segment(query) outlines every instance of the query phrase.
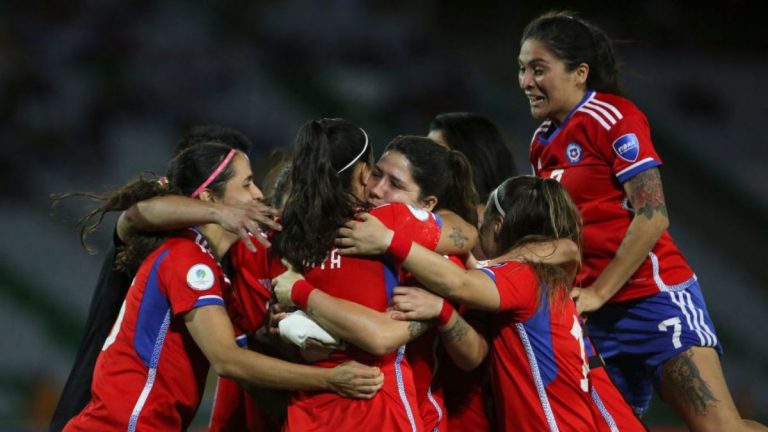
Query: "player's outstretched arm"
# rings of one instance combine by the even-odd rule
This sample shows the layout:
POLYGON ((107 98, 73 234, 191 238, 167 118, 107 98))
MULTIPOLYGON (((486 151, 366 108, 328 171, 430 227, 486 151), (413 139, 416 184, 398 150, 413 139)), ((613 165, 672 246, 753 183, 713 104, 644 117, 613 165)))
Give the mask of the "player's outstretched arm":
POLYGON ((442 256, 425 248, 409 239, 399 236, 375 217, 362 212, 356 221, 348 221, 338 232, 336 243, 341 254, 368 255, 379 255, 386 252, 403 263, 404 268, 412 272, 425 287, 440 296, 479 310, 493 311, 498 310, 500 303, 499 293, 492 280, 480 271, 472 270, 463 270, 442 256))
POLYGON ((238 347, 235 343, 233 327, 223 306, 202 306, 185 314, 185 323, 193 338, 216 372, 221 376, 242 380, 258 386, 286 390, 326 390, 335 392, 346 397, 369 399, 374 396, 383 383, 383 375, 378 368, 366 366, 356 362, 348 362, 334 368, 324 368, 301 365, 284 361, 238 347))
POLYGON ((148 199, 135 204, 121 214, 118 220, 117 229, 118 236, 123 240, 128 240, 139 232, 148 231, 174 230, 192 226, 210 223, 219 224, 225 229, 239 235, 250 250, 255 250, 251 239, 255 238, 263 244, 269 247, 269 243, 261 233, 259 223, 271 229, 281 229, 280 225, 273 220, 278 211, 257 200, 248 205, 240 206, 232 206, 175 195, 166 195, 148 199))
POLYGON ((401 321, 393 320, 388 312, 380 312, 354 302, 334 297, 308 284, 300 273, 296 272, 288 265, 289 269, 273 280, 273 290, 279 302, 287 306, 295 305, 306 311, 319 325, 333 335, 345 340, 374 355, 385 355, 424 333, 430 326, 429 322, 415 321, 401 321), (297 287, 299 280, 303 282, 297 287))
POLYGON ((392 301, 393 307, 392 318, 403 320, 436 320, 439 333, 445 349, 456 365, 464 370, 471 370, 479 366, 488 353, 488 343, 485 337, 464 319, 445 299, 418 287, 399 287, 394 288, 392 301))

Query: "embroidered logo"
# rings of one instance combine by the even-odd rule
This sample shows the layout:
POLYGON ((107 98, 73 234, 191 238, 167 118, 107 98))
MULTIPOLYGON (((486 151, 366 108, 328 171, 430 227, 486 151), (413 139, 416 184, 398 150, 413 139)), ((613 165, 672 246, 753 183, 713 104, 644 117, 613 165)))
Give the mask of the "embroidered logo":
POLYGON ((629 162, 634 162, 637 160, 639 153, 639 142, 635 134, 629 133, 618 138, 612 145, 613 148, 617 155, 622 159, 629 162))
POLYGON ((582 148, 577 142, 572 142, 567 145, 566 150, 566 156, 568 160, 571 164, 575 164, 581 161, 583 154, 582 148))

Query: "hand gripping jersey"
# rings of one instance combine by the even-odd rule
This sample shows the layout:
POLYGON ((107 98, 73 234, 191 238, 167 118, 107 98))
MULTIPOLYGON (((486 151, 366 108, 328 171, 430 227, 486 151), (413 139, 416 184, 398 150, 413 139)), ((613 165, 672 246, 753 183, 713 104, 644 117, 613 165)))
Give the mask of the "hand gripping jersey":
MULTIPOLYGON (((350 360, 380 367, 385 376, 383 388, 370 400, 349 399, 330 392, 298 392, 292 399, 289 405, 285 431, 314 431, 357 432, 367 429, 386 432, 423 430, 416 401, 414 383, 410 367, 404 357, 404 347, 380 358, 351 345, 347 350, 334 352, 326 359, 314 364, 329 368, 350 360)), ((307 282, 335 297, 357 302, 378 311, 385 311, 390 300, 393 288, 398 285, 401 276, 399 265, 388 257, 342 256, 334 248, 325 261, 307 270, 305 274, 307 282)), ((440 222, 434 214, 399 203, 393 203, 374 208, 369 212, 391 229, 402 232, 421 245, 434 251, 440 236, 440 222)))
POLYGON ((212 305, 223 306, 222 287, 229 283, 207 247, 203 235, 191 228, 170 238, 142 263, 130 288, 120 313, 97 361, 92 388, 92 400, 81 413, 67 424, 65 431, 127 430, 132 431, 173 431, 186 430, 199 406, 209 365, 208 361, 192 339, 184 322, 184 315, 195 308, 212 305))
POLYGON ((500 307, 491 329, 492 352, 491 359, 492 381, 499 431, 541 431, 597 431, 590 403, 588 368, 581 328, 574 303, 569 299, 550 305, 545 286, 541 286, 536 275, 529 265, 517 262, 507 262, 482 269, 495 281, 500 297, 500 307))
MULTIPOLYGON (((561 182, 572 196, 584 219, 582 268, 575 284, 579 286, 589 287, 613 258, 626 233, 633 216, 633 211, 624 191, 622 184, 638 174, 662 163, 651 142, 649 125, 643 113, 629 101, 616 95, 597 93, 591 90, 558 127, 548 119, 535 131, 530 147, 530 159, 536 176, 554 178, 561 182)), ((669 234, 665 232, 641 265, 624 286, 608 301, 615 302, 644 297, 663 291, 680 289, 695 282, 695 276, 669 234)))

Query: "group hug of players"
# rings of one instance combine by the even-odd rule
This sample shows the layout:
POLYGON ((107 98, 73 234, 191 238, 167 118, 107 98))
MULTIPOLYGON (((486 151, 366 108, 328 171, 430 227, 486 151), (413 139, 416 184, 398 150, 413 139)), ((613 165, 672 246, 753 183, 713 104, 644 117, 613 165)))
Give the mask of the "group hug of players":
POLYGON ((262 191, 255 186, 243 135, 219 127, 199 129, 184 140, 163 178, 139 178, 108 195, 84 220, 83 237, 97 227, 105 213, 119 210, 114 249, 107 257, 99 286, 115 290, 95 295, 89 323, 111 307, 99 295, 119 298, 108 336, 92 335, 100 350, 94 367, 83 372, 91 386, 86 401, 69 400, 65 389, 57 414, 63 430, 186 430, 199 407, 209 366, 220 376, 209 430, 362 431, 639 431, 654 387, 693 430, 765 430, 764 426, 740 419, 723 379, 718 354, 722 352, 696 278, 667 231, 668 221, 658 169, 662 162, 654 149, 646 116, 618 92, 611 42, 599 28, 571 14, 558 12, 542 15, 529 24, 521 40, 519 81, 535 117, 544 120, 531 141, 530 159, 535 175, 504 178, 487 189, 476 181, 483 144, 457 151, 446 128, 433 128, 430 137, 400 136, 391 141, 376 162, 369 138, 363 128, 343 119, 318 119, 301 126, 290 161, 264 184, 275 210, 262 204, 262 191), (74 417, 64 415, 69 402, 77 408, 74 417), (291 391, 283 406, 279 390, 291 391))

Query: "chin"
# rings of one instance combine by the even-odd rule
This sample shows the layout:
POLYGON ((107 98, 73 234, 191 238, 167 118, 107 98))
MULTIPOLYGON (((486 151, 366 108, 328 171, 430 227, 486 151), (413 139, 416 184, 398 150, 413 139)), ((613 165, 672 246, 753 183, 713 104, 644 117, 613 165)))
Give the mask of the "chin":
POLYGON ((531 107, 530 111, 533 118, 537 120, 543 120, 547 118, 546 112, 538 108, 535 108, 531 107))

